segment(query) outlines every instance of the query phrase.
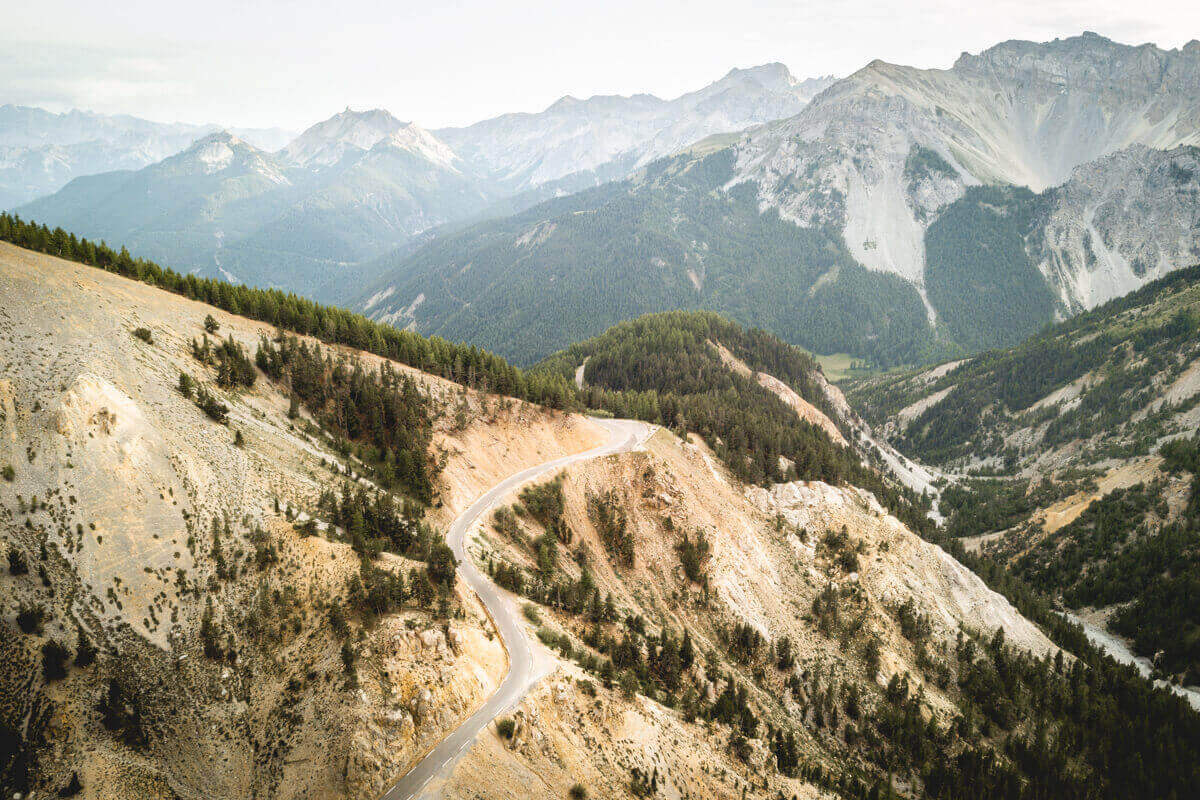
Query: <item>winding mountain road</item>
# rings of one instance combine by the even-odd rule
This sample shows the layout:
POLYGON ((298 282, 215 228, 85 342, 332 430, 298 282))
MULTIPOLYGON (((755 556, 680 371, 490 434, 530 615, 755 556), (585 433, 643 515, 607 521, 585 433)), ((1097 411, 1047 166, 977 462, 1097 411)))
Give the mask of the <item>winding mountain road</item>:
POLYGON ((466 536, 477 520, 518 486, 578 462, 632 450, 644 442, 653 431, 653 427, 641 422, 593 418, 606 431, 610 439, 601 446, 576 454, 559 458, 524 470, 501 481, 478 498, 454 520, 447 534, 447 541, 460 563, 459 572, 466 584, 477 594, 495 622, 509 655, 510 667, 498 689, 479 709, 444 739, 382 796, 382 800, 407 800, 431 796, 424 791, 435 778, 448 776, 477 735, 498 716, 515 707, 539 679, 530 642, 523 632, 516 603, 477 569, 466 552, 466 536))

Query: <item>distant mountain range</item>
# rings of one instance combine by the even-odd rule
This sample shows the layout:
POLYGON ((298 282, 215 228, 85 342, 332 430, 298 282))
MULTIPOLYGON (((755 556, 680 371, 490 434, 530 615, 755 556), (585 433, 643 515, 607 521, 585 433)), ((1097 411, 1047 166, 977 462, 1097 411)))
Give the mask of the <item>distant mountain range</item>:
MULTIPOLYGON (((9 209, 56 191, 77 177, 115 170, 140 169, 179 152, 201 137, 219 130, 218 126, 155 122, 124 115, 109 116, 76 110, 58 114, 35 108, 3 104, 0 108, 0 208, 9 209)), ((294 135, 278 128, 266 129, 234 129, 234 134, 265 149, 277 149, 294 135)))
POLYGON ((335 295, 363 276, 356 265, 418 241, 416 237, 440 225, 492 213, 509 213, 549 197, 625 176, 638 165, 709 134, 727 132, 795 113, 834 78, 797 81, 778 63, 735 71, 705 88, 670 101, 650 96, 564 98, 542 113, 508 115, 460 129, 428 131, 381 110, 346 111, 313 126, 273 154, 255 146, 243 136, 221 131, 196 141, 181 152, 139 169, 113 171, 74 181, 56 193, 20 207, 20 213, 93 236, 130 244, 149 256, 188 269, 255 284, 279 286, 319 296, 335 295))
POLYGON ((539 114, 508 114, 463 128, 440 129, 435 133, 477 170, 514 189, 528 189, 575 174, 590 173, 600 180, 622 177, 633 169, 713 134, 742 130, 749 126, 795 115, 818 93, 834 82, 833 76, 798 81, 783 64, 773 63, 750 69, 735 69, 713 84, 670 101, 650 95, 620 96, 596 96, 583 101, 567 95, 539 114))
POLYGON ((180 268, 352 304, 381 320, 482 345, 525 364, 637 314, 678 308, 715 310, 820 353, 843 352, 881 366, 922 362, 1015 343, 1046 324, 1095 306, 1200 258, 1200 93, 1200 41, 1176 50, 1125 46, 1091 33, 1047 43, 1008 41, 937 71, 874 62, 845 79, 797 80, 779 63, 731 72, 715 83, 670 101, 647 95, 564 98, 537 114, 508 114, 463 128, 427 130, 382 111, 343 111, 272 153, 231 132, 214 133, 151 165, 85 177, 17 210, 25 216, 114 242, 180 268))
POLYGON ((949 70, 921 70, 876 62, 823 91, 794 116, 730 137, 715 137, 601 189, 545 203, 521 214, 452 233, 377 266, 382 278, 361 295, 358 306, 377 317, 432 333, 489 345, 510 358, 529 362, 631 315, 673 308, 711 308, 823 353, 846 351, 886 367, 1015 343, 1050 321, 1090 308, 1180 266, 1200 261, 1200 172, 1195 145, 1200 142, 1200 42, 1173 51, 1120 45, 1092 33, 1052 43, 1006 42, 975 56, 965 55, 949 70))
POLYGON ((464 214, 481 211, 496 197, 483 180, 464 172, 460 160, 430 134, 383 111, 345 112, 310 128, 276 153, 267 152, 225 130, 198 139, 183 151, 141 169, 109 172, 77 179, 58 192, 20 208, 21 213, 136 248, 148 256, 190 270, 254 284, 281 286, 319 295, 326 280, 335 282, 344 276, 345 266, 401 245, 416 233, 464 214))

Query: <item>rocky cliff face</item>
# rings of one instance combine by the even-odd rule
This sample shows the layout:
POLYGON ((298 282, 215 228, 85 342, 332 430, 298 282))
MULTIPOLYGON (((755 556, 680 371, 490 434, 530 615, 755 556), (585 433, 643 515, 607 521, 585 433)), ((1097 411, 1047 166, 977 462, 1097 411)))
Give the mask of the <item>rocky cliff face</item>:
MULTIPOLYGON (((751 132, 737 145, 738 171, 732 183, 757 183, 760 203, 807 227, 828 223, 841 230, 853 255, 868 268, 896 273, 923 289, 925 264, 923 233, 940 209, 961 196, 965 187, 982 183, 1024 186, 1039 192, 1069 181, 1077 167, 1134 145, 1163 150, 1200 143, 1200 103, 1193 89, 1200 77, 1200 41, 1175 51, 1120 45, 1093 34, 1048 43, 1006 42, 975 56, 964 54, 950 70, 921 70, 876 61, 832 87, 792 119, 751 132)), ((1057 278, 1058 285, 1068 287, 1063 303, 1071 307, 1087 307, 1112 295, 1088 290, 1084 277, 1057 278)), ((1117 167, 1113 162, 1099 162, 1094 173, 1117 167)))
POLYGON ((1072 310, 1088 309, 1129 292, 1179 266, 1200 262, 1200 215, 1196 214, 1200 191, 1200 150, 1185 146, 1165 152, 1137 145, 1075 169, 1069 182, 1047 193, 1045 215, 1039 222, 1039 234, 1029 242, 1030 255, 1058 293, 1062 304, 1072 310))
MULTIPOLYGON (((977 56, 963 55, 951 71, 980 98, 995 108, 996 128, 1007 140, 1013 166, 1029 176, 1023 181, 1019 172, 1010 173, 997 161, 997 177, 1036 191, 1066 181, 1074 167, 1137 143, 1164 150, 1183 144, 1196 144, 1200 125, 1200 101, 1193 90, 1200 77, 1200 41, 1193 41, 1179 50, 1166 51, 1147 43, 1136 47, 1119 44, 1089 32, 1081 36, 1039 45, 1027 42, 1005 42, 977 56)), ((974 172, 982 178, 983 166, 974 172)))

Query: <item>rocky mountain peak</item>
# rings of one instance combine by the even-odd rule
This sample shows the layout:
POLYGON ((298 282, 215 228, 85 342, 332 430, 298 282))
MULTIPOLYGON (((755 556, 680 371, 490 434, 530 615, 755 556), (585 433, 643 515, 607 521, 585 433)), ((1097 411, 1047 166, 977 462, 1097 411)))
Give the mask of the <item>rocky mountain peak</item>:
POLYGON ((756 81, 765 87, 777 91, 786 91, 799 83, 786 66, 779 62, 772 62, 754 67, 731 69, 723 79, 723 81, 751 79, 756 81))
POLYGON ((563 96, 550 105, 546 110, 547 112, 564 111, 574 108, 582 103, 581 99, 569 94, 563 96))
POLYGON ((297 165, 312 168, 321 168, 335 165, 349 154, 365 152, 376 144, 409 124, 398 119, 383 108, 357 112, 347 107, 344 111, 310 127, 283 149, 281 153, 285 159, 297 165))
POLYGON ((176 193, 181 192, 181 181, 189 181, 192 187, 204 186, 208 192, 212 185, 206 178, 213 177, 225 180, 240 181, 247 178, 264 186, 276 186, 290 183, 284 167, 275 156, 256 147, 228 130, 219 130, 200 137, 181 152, 143 169, 138 173, 139 179, 154 184, 163 180, 172 181, 176 193))
POLYGON ((237 146, 247 144, 228 129, 222 129, 198 138, 190 150, 199 146, 214 143, 222 143, 231 146, 237 146))
POLYGON ((1172 83, 1172 73, 1182 68, 1194 75, 1200 64, 1196 57, 1200 49, 1164 50, 1153 44, 1129 45, 1119 43, 1093 32, 1086 32, 1080 35, 1043 43, 1013 40, 998 44, 976 55, 962 54, 951 71, 977 77, 986 75, 1023 84, 1053 83, 1077 88, 1090 87, 1117 92, 1151 90, 1172 83))
POLYGON ((413 123, 402 123, 401 126, 374 144, 370 150, 390 149, 405 151, 440 166, 451 168, 454 163, 460 160, 451 148, 427 130, 413 123))
POLYGON ((249 161, 260 161, 265 154, 227 130, 220 130, 197 139, 191 147, 169 161, 176 161, 176 168, 183 167, 207 174, 211 174, 223 171, 239 163, 243 164, 249 161))

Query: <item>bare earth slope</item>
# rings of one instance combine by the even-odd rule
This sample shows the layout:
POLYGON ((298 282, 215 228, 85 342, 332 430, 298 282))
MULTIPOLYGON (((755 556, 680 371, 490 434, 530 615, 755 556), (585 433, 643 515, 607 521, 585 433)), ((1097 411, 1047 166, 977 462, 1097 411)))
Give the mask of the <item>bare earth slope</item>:
MULTIPOLYGON (((563 547, 558 566, 567 578, 579 579, 581 557, 602 595, 612 594, 619 618, 641 616, 649 630, 689 631, 702 658, 684 674, 682 694, 711 702, 730 681, 749 687, 766 723, 801 726, 803 756, 834 770, 860 762, 841 737, 820 729, 814 696, 830 687, 856 686, 866 704, 895 676, 906 676, 921 686, 928 715, 947 720, 955 713, 953 698, 921 675, 928 673, 896 622, 895 609, 910 601, 931 626, 930 652, 946 654, 960 631, 1004 632, 1008 641, 1040 656, 1057 651, 1044 635, 976 577, 937 548, 919 539, 860 490, 803 482, 747 490, 731 478, 701 442, 685 443, 661 429, 638 451, 572 465, 562 473, 566 522, 572 534, 569 560, 563 547), (729 657, 727 636, 738 625, 750 625, 770 642, 789 637, 797 663, 785 673, 768 668, 764 686, 754 689, 753 668, 729 657), (608 553, 588 500, 611 490, 634 539, 634 564, 627 567, 608 553), (831 587, 842 599, 844 615, 861 615, 857 629, 822 632, 809 614, 815 597, 831 587), (705 586, 687 580, 677 550, 685 535, 704 535, 712 550, 705 560, 705 586), (818 537, 846 526, 859 549, 857 572, 847 572, 818 537), (880 644, 880 672, 873 677, 858 655, 869 640, 880 644)), ((730 751, 722 727, 692 718, 686 701, 674 708, 649 695, 627 695, 586 668, 590 624, 548 606, 525 618, 528 634, 553 643, 566 635, 575 653, 572 658, 544 651, 555 667, 513 714, 517 729, 510 740, 491 733, 470 749, 441 789, 441 797, 562 797, 578 782, 596 797, 633 797, 632 770, 658 774, 658 792, 667 797, 792 797, 822 797, 820 786, 774 772, 765 740, 751 740, 747 761, 730 751)), ((484 519, 477 524, 468 550, 481 565, 509 563, 533 575, 536 556, 528 548, 540 525, 526 517, 517 536, 506 535, 484 519)))
MULTIPOLYGON (((84 797, 374 797, 479 705, 504 676, 508 660, 483 609, 462 585, 452 600, 456 618, 442 622, 416 606, 367 626, 351 615, 347 639, 359 656, 352 674, 344 668, 329 608, 346 601, 359 572, 359 559, 334 529, 305 537, 289 520, 315 514, 318 496, 354 471, 306 418, 288 420, 288 398, 261 374, 251 390, 225 392, 211 384, 212 372, 191 357, 189 341, 201 337, 206 314, 251 351, 269 327, 88 267, 0 245, 0 463, 12 467, 11 480, 0 481, 0 551, 26 559, 28 575, 1 571, 0 726, 31 746, 21 785, 51 794, 78 777, 84 797), (74 654, 87 642, 99 651, 93 664, 70 666, 64 680, 43 680, 40 650, 55 641, 74 654), (180 371, 187 371, 230 406, 228 427, 212 421, 177 390, 180 371), (21 634, 13 620, 22 608, 42 610, 41 633, 21 634), (224 657, 205 657, 200 628, 209 615, 224 657), (152 344, 131 334, 148 327, 152 344)), ((463 409, 460 416, 435 422, 434 449, 445 458, 441 504, 430 520, 450 519, 484 488, 512 471, 594 446, 604 435, 587 420, 476 395, 438 378, 416 376, 443 408, 463 409)), ((382 567, 407 573, 415 564, 385 554, 382 567)))
MULTIPOLYGON (((664 797, 827 797, 832 780, 880 781, 884 775, 865 742, 881 742, 889 695, 901 682, 921 718, 949 729, 959 713, 960 638, 983 641, 1002 631, 1007 644, 1041 657, 1057 652, 1042 633, 959 563, 916 536, 860 489, 804 481, 749 489, 731 477, 704 443, 659 431, 639 446, 604 432, 627 423, 599 422, 477 393, 410 370, 437 410, 431 456, 445 465, 426 521, 445 528, 464 565, 452 596, 375 617, 357 613, 364 567, 341 531, 319 520, 321 491, 359 483, 356 467, 305 414, 289 420, 287 396, 261 373, 251 389, 223 391, 190 351, 210 312, 225 335, 251 348, 272 329, 97 270, 3 246, 0 256, 0 464, 13 467, 0 482, 0 545, 30 567, 0 572, 4 636, 0 642, 0 724, 24 743, 25 789, 51 795, 79 781, 82 797, 377 797, 401 781, 396 795, 459 798, 564 797, 577 782, 596 797, 637 797, 651 786, 664 797), (606 673, 595 654, 601 644, 618 659, 687 632, 693 659, 666 684, 640 682, 630 665, 606 673), (548 465, 561 472, 561 516, 553 532, 527 508, 502 530, 486 508, 518 501, 518 485, 548 465), (213 422, 177 389, 180 371, 186 371, 230 405, 228 426, 213 422), (793 731, 802 769, 777 770, 771 731, 793 731), (585 580, 595 588, 595 622, 570 607, 566 585, 585 580), (502 567, 523 574, 529 604, 490 586, 502 567), (54 642, 73 655, 93 645, 96 658, 67 659, 63 678, 42 667, 54 642), (733 693, 757 720, 752 726, 719 718, 720 699, 733 693), (584 461, 576 459, 608 441, 624 452, 584 461), (19 632, 33 607, 43 611, 41 631, 19 632), (487 723, 498 710, 513 723, 510 736, 487 723), (315 532, 294 523, 318 517, 315 532), (623 657, 605 639, 626 641, 623 657)), ((409 576, 423 564, 384 553, 373 568, 409 576)))

